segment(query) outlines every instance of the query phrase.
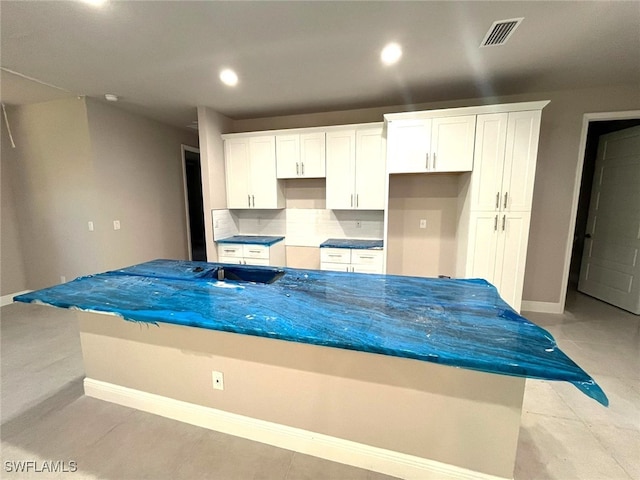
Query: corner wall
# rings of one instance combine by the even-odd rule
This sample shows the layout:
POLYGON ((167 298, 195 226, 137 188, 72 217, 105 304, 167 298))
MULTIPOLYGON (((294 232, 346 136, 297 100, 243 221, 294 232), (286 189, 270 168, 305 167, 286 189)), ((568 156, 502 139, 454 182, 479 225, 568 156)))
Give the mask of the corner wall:
POLYGON ((89 99, 73 98, 11 108, 8 112, 16 147, 6 159, 3 141, 3 241, 11 226, 11 199, 5 204, 5 196, 12 191, 4 188, 7 179, 12 186, 14 213, 24 266, 24 285, 10 283, 5 278, 5 250, 3 244, 3 295, 26 289, 38 289, 60 283, 63 276, 68 282, 74 278, 155 258, 187 258, 186 227, 181 158, 181 143, 197 146, 197 135, 147 119, 89 99), (6 160, 12 160, 10 176, 4 178, 6 160), (120 219, 122 229, 114 231, 112 222, 120 219), (95 231, 89 231, 88 221, 93 221, 95 231), (10 214, 4 219, 7 207, 10 214))

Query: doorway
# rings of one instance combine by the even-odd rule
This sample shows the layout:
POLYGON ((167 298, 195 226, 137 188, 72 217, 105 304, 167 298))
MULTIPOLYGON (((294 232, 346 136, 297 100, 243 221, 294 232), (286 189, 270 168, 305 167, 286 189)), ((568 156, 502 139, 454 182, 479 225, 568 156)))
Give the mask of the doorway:
POLYGON ((590 243, 589 222, 589 210, 592 193, 593 181, 596 171, 596 162, 598 155, 598 147, 602 136, 640 125, 640 118, 627 118, 618 120, 589 120, 584 149, 584 161, 577 207, 572 249, 569 266, 567 289, 573 291, 577 291, 581 270, 581 265, 585 248, 585 241, 590 243))
POLYGON ((200 154, 198 149, 182 145, 182 149, 186 212, 187 220, 187 238, 189 246, 189 259, 196 261, 207 261, 205 226, 202 189, 200 154))

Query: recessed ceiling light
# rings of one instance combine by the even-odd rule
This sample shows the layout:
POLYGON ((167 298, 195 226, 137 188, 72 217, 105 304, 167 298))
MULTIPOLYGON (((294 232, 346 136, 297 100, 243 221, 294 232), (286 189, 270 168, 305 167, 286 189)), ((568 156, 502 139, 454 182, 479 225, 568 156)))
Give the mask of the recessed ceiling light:
POLYGON ((238 77, 237 75, 233 70, 229 69, 225 69, 220 72, 219 79, 225 84, 229 86, 233 86, 237 85, 238 81, 238 77))
POLYGON ((402 50, 399 44, 394 42, 386 45, 383 49, 380 56, 382 62, 386 65, 390 65, 394 64, 398 62, 402 55, 402 50))
POLYGON ((114 94, 105 94, 104 96, 107 101, 112 102, 117 102, 119 98, 114 94))

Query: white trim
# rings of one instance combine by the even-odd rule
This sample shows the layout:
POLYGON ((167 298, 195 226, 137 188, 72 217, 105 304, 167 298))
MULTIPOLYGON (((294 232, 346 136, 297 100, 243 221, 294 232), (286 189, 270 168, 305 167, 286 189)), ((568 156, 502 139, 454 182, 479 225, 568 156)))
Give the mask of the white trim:
POLYGON ((13 303, 13 297, 31 292, 33 290, 25 290, 23 291, 18 292, 11 294, 5 295, 1 297, 0 298, 0 306, 5 306, 10 304, 13 303))
POLYGON ((84 384, 85 395, 198 426, 286 449, 386 474, 408 479, 425 480, 505 480, 504 478, 478 472, 435 461, 304 430, 177 400, 85 377, 84 384))
POLYGON ((549 302, 529 301, 523 300, 521 306, 521 311, 534 312, 540 313, 561 314, 564 312, 564 302, 549 302))
POLYGON ((187 239, 187 246, 188 260, 192 260, 191 240, 190 223, 189 206, 187 185, 186 170, 186 161, 185 152, 187 151, 200 154, 200 150, 198 148, 189 146, 187 145, 181 144, 181 157, 183 185, 184 202, 185 210, 186 227, 187 239))
POLYGON ((439 109, 393 113, 384 114, 385 123, 391 121, 409 119, 422 119, 438 117, 443 117, 463 115, 471 115, 495 113, 508 113, 520 111, 542 110, 551 101, 546 100, 542 101, 522 102, 515 103, 497 104, 439 109))
POLYGON ((579 148, 578 161, 574 183, 573 197, 571 211, 571 217, 569 227, 569 233, 565 250, 565 256, 562 288, 560 297, 561 313, 564 311, 569 279, 571 258, 573 247, 573 236, 577 217, 577 213, 580 189, 583 171, 589 123, 592 121, 599 121, 620 120, 640 118, 640 110, 631 110, 633 111, 610 112, 588 113, 584 114, 579 148))

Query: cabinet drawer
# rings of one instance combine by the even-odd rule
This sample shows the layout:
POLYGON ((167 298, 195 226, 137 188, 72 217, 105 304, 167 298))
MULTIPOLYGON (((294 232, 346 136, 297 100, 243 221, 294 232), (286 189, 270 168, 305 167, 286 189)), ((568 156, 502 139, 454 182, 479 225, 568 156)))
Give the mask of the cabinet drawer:
POLYGON ((321 263, 321 270, 326 271, 335 271, 346 272, 351 271, 351 268, 349 264, 340 263, 322 262, 321 263))
POLYGON ((354 265, 362 265, 377 266, 381 267, 383 260, 383 250, 359 250, 353 249, 355 250, 351 250, 351 263, 354 265))
POLYGON ((382 265, 356 265, 354 264, 351 271, 356 273, 377 274, 381 274, 383 273, 382 269, 382 265))
POLYGON ((243 244, 219 244, 218 252, 220 257, 239 257, 239 258, 243 257, 243 244))
POLYGON ((321 262, 330 263, 348 264, 351 263, 351 250, 342 248, 321 248, 321 262))
POLYGON ((256 259, 264 259, 269 260, 269 246, 252 244, 244 244, 243 247, 243 257, 247 258, 247 259, 251 258, 256 259))
POLYGON ((218 261, 219 263, 236 264, 243 264, 243 260, 242 257, 219 256, 218 261))
POLYGON ((269 259, 253 258, 245 258, 244 264, 247 265, 267 266, 271 265, 269 259))

